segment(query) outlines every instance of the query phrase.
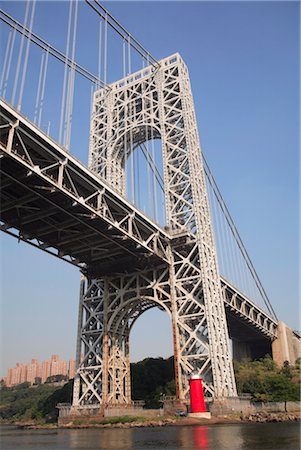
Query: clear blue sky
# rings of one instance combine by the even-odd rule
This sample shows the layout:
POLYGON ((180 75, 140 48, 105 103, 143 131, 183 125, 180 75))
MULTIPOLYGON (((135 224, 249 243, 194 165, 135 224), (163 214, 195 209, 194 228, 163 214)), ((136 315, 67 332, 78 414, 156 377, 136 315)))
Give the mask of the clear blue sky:
MULTIPOLYGON (((202 147, 238 228, 279 318, 293 328, 300 328, 298 306, 298 199, 299 133, 299 2, 255 2, 109 2, 105 4, 113 15, 158 59, 179 51, 189 69, 202 147)), ((33 356, 43 360, 55 352, 65 359, 75 355, 79 278, 78 270, 59 260, 1 233, 2 266, 1 270, 2 336, 3 361, 1 374, 17 361, 26 362, 33 356)), ((170 323, 166 314, 155 309, 144 314, 136 323, 131 338, 132 361, 148 356, 169 356, 172 352, 170 323)), ((35 31, 47 39, 54 22, 57 30, 52 42, 64 50, 65 36, 61 28, 68 11, 62 3, 38 3, 35 31)), ((77 59, 96 72, 97 64, 91 49, 95 43, 93 32, 87 19, 81 24, 77 59)), ((24 4, 2 2, 2 7, 20 19, 24 14, 24 4)), ((83 161, 87 161, 88 147, 87 136, 83 135, 79 151, 74 147, 75 152, 83 161)), ((108 64, 113 77, 115 60, 108 59, 108 64)), ((87 124, 89 119, 86 113, 82 120, 87 124)))

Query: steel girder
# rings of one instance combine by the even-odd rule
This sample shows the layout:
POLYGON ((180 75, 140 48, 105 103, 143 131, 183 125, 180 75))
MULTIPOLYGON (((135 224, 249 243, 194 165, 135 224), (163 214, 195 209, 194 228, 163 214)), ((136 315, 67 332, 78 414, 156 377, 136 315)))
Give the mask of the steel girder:
POLYGON ((111 273, 117 270, 122 271, 129 266, 143 267, 168 261, 169 235, 112 189, 101 179, 93 174, 72 156, 6 103, 1 100, 0 107, 1 198, 1 229, 6 232, 78 266, 90 276, 111 273))
POLYGON ((248 324, 258 331, 261 335, 265 336, 272 341, 277 338, 277 322, 242 293, 225 279, 221 276, 221 285, 226 308, 240 318, 240 320, 248 324))

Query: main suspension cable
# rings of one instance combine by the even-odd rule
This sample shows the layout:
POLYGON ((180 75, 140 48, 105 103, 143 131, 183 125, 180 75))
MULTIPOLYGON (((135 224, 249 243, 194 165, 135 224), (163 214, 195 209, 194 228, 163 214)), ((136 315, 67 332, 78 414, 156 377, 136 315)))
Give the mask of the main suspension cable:
POLYGON ((223 198, 203 153, 202 152, 202 156, 204 163, 204 167, 205 173, 212 188, 214 192, 221 209, 228 224, 235 240, 245 260, 247 266, 253 278, 258 289, 261 294, 267 308, 274 318, 278 320, 275 312, 272 305, 262 284, 257 273, 255 268, 245 247, 243 243, 239 233, 233 220, 223 198))

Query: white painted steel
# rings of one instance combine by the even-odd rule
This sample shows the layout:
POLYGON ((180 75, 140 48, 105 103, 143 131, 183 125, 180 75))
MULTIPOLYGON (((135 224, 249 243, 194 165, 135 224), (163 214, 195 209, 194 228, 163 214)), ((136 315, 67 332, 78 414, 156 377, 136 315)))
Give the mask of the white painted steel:
MULTIPOLYGON (((182 400, 188 397, 189 377, 192 372, 200 374, 204 380, 204 386, 207 394, 218 398, 236 396, 236 388, 229 346, 228 333, 213 235, 193 102, 188 71, 178 53, 161 61, 158 68, 150 66, 110 85, 110 89, 95 92, 91 128, 89 164, 92 171, 104 178, 121 195, 125 194, 125 169, 126 159, 135 146, 154 138, 161 138, 162 144, 167 225, 171 234, 184 233, 185 238, 172 240, 170 246, 168 285, 168 299, 173 328, 177 397, 182 400)), ((106 342, 102 347, 108 366, 104 371, 108 376, 103 383, 102 401, 112 403, 127 403, 131 400, 128 393, 129 367, 126 363, 129 324, 132 317, 128 310, 135 303, 135 315, 144 312, 145 298, 142 293, 138 275, 133 276, 134 284, 127 303, 125 303, 124 278, 120 277, 115 283, 112 291, 108 290, 106 299, 109 309, 112 296, 117 299, 113 309, 104 319, 107 327, 106 342), (112 335, 110 329, 122 304, 121 318, 117 324, 124 323, 123 332, 116 337, 118 326, 112 335), (110 366, 119 368, 110 370, 110 366)), ((82 365, 78 374, 89 371, 89 365, 82 365)), ((155 294, 152 286, 152 293, 149 301, 153 302, 155 294)), ((87 386, 87 378, 82 378, 82 386, 87 386)), ((110 284, 110 278, 105 278, 105 283, 110 284)), ((99 393, 93 396, 97 402, 99 393)), ((82 404, 88 401, 82 396, 82 404)), ((89 388, 87 400, 92 392, 89 388)), ((152 283, 158 283, 156 276, 152 283)))
MULTIPOLYGON (((215 304, 210 308, 206 307, 205 284, 209 285, 209 293, 219 291, 218 306, 225 316, 224 307, 272 341, 276 336, 277 323, 226 280, 218 276, 219 290, 212 290, 214 264, 211 258, 203 274, 201 263, 204 254, 212 255, 212 240, 208 241, 210 226, 206 222, 210 217, 202 217, 207 233, 197 233, 195 227, 176 223, 180 216, 169 214, 175 226, 168 232, 164 231, 131 205, 104 181, 94 175, 73 157, 44 134, 13 108, 1 101, 1 136, 0 151, 2 158, 2 184, 3 198, 1 212, 2 230, 13 235, 17 224, 9 222, 15 210, 21 212, 17 237, 40 248, 85 269, 87 262, 76 258, 72 252, 81 252, 87 244, 81 244, 81 233, 94 236, 96 246, 103 233, 92 224, 98 216, 109 230, 114 230, 119 247, 124 247, 124 252, 131 251, 127 243, 132 242, 144 249, 147 267, 147 254, 155 255, 160 266, 117 276, 112 274, 102 280, 82 279, 78 342, 78 357, 79 367, 74 395, 74 404, 93 408, 105 404, 130 403, 130 378, 128 338, 132 325, 143 312, 152 307, 157 306, 167 311, 172 321, 177 389, 178 398, 184 399, 187 394, 187 384, 190 373, 197 371, 203 378, 207 394, 215 394, 215 380, 212 366, 219 363, 218 370, 224 370, 220 347, 216 346, 215 353, 210 351, 216 341, 210 341, 212 334, 210 327, 214 321, 214 340, 221 322, 215 319, 215 304), (66 235, 70 226, 74 230, 77 222, 85 226, 77 237, 70 254, 64 252, 65 239, 56 241, 56 233, 63 234, 64 224, 60 220, 57 232, 52 216, 63 210, 70 217, 66 222, 66 235), (45 223, 41 229, 30 227, 36 235, 26 234, 27 226, 41 220, 45 223), (42 207, 41 199, 49 204, 42 207), (82 212, 78 210, 76 204, 81 206, 82 212)), ((172 194, 176 184, 167 177, 172 171, 173 160, 169 157, 170 167, 165 167, 166 183, 172 194)), ((192 211, 195 216, 193 199, 192 195, 183 199, 189 199, 192 211)), ((209 296, 209 301, 216 303, 216 297, 209 296)), ((126 271, 131 272, 131 267, 125 266, 126 271)), ((190 189, 189 183, 185 193, 190 189)))

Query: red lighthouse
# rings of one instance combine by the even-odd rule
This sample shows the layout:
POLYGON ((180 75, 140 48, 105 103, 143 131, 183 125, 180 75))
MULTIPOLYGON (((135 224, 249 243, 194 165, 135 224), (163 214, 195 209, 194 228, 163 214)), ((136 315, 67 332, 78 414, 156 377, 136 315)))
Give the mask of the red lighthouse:
POLYGON ((206 412, 206 408, 204 399, 204 395, 202 383, 202 379, 200 376, 196 374, 192 374, 190 378, 190 401, 191 413, 201 413, 206 412))

